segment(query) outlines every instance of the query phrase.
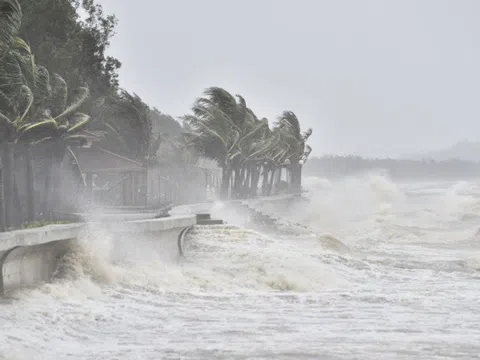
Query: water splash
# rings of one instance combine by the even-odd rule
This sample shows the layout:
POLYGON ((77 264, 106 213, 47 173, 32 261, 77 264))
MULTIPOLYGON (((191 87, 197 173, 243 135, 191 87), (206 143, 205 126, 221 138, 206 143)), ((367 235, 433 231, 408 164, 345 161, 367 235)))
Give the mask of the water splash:
MULTIPOLYGON (((309 200, 279 213, 292 223, 299 223, 311 230, 297 235, 268 235, 244 228, 239 224, 196 228, 186 239, 185 259, 178 259, 152 238, 116 238, 95 228, 63 261, 54 283, 18 292, 13 299, 1 304, 0 321, 4 326, 0 334, 0 352, 7 359, 42 358, 46 359, 67 358, 77 359, 156 358, 212 359, 219 358, 318 358, 318 353, 327 358, 368 358, 375 354, 384 358, 473 358, 479 353, 473 340, 480 337, 477 315, 479 267, 478 219, 469 216, 476 213, 480 195, 475 183, 448 183, 398 184, 379 173, 335 181, 311 178, 305 181, 309 188, 309 200)), ((215 211, 223 215, 227 209, 217 202, 215 211)), ((232 218, 242 221, 242 213, 231 213, 232 218)))

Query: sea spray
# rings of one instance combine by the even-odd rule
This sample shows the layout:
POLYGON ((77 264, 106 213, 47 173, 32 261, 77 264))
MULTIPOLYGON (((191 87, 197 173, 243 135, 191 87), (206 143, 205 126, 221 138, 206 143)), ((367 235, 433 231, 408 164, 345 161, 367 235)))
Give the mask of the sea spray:
POLYGON ((225 228, 221 226, 199 227, 193 230, 186 239, 186 262, 189 266, 198 268, 205 277, 212 277, 204 285, 217 290, 238 290, 242 288, 257 289, 263 289, 267 288, 288 290, 307 291, 322 288, 329 285, 342 283, 342 279, 335 275, 335 271, 330 267, 325 265, 318 258, 322 250, 316 247, 314 238, 306 239, 299 241, 283 239, 275 239, 255 231, 229 226, 225 228))
MULTIPOLYGON (((384 184, 389 178, 372 180, 371 175, 332 181, 329 188, 322 186, 305 195, 309 200, 291 208, 284 225, 299 223, 310 231, 292 236, 287 232, 267 235, 261 232, 232 225, 197 227, 186 238, 185 258, 173 253, 168 256, 159 239, 127 236, 114 237, 107 233, 93 232, 85 247, 78 250, 70 270, 74 275, 34 289, 24 289, 12 300, 1 304, 0 321, 4 325, 0 343, 0 353, 15 359, 37 358, 112 359, 137 357, 142 359, 173 358, 195 359, 236 358, 282 359, 293 358, 369 358, 374 353, 383 358, 475 358, 479 350, 475 340, 480 337, 477 312, 479 267, 475 254, 479 252, 478 220, 461 218, 471 210, 466 204, 477 197, 474 191, 452 191, 454 184, 384 184), (342 251, 343 243, 350 251, 342 251)), ((243 222, 242 215, 237 213, 231 217, 243 222)))

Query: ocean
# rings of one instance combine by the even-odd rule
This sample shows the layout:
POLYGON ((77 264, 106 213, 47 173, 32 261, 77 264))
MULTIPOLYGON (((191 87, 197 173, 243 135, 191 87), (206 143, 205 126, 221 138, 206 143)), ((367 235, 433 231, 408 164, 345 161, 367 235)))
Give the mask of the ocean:
POLYGON ((132 253, 128 261, 115 261, 110 255, 116 240, 107 234, 97 233, 63 261, 63 276, 51 283, 13 293, 0 301, 0 359, 196 359, 479 359, 480 352, 480 182, 394 182, 384 176, 373 173, 334 181, 318 178, 305 178, 308 200, 285 210, 265 207, 262 211, 281 218, 283 231, 266 231, 253 227, 237 214, 226 211, 221 203, 216 204, 212 215, 227 220, 225 225, 197 228, 186 237, 185 258, 166 253, 153 242, 132 238, 127 246, 132 253))

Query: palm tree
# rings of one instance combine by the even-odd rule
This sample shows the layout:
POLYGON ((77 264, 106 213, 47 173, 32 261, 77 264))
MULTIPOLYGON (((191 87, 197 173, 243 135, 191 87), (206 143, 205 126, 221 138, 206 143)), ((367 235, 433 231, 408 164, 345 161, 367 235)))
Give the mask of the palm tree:
POLYGON ((84 87, 76 89, 74 93, 74 97, 68 105, 67 100, 68 88, 63 78, 55 73, 52 78, 50 95, 46 100, 44 111, 38 116, 42 117, 32 119, 28 124, 20 129, 19 135, 25 143, 38 146, 40 144, 45 146, 47 150, 46 156, 49 161, 47 165, 47 169, 44 194, 44 213, 47 214, 51 211, 56 195, 53 190, 57 187, 61 177, 59 173, 60 169, 60 164, 63 160, 67 151, 70 147, 83 146, 87 142, 83 132, 88 124, 90 119, 88 115, 75 111, 87 100, 89 93, 88 88, 84 87))
POLYGON ((147 161, 152 149, 152 143, 155 142, 152 125, 151 109, 142 100, 137 94, 131 94, 123 89, 118 93, 113 93, 108 96, 96 100, 92 111, 92 115, 96 120, 91 124, 93 130, 105 132, 103 144, 112 150, 123 154, 137 161, 143 162, 147 161))
POLYGON ((96 111, 99 115, 97 120, 96 127, 102 130, 106 130, 104 142, 106 147, 123 154, 143 164, 143 172, 139 180, 141 184, 140 195, 146 205, 147 199, 149 166, 155 164, 157 160, 157 152, 162 140, 161 137, 155 137, 153 132, 152 117, 152 109, 135 93, 131 94, 123 89, 118 94, 114 93, 107 97, 97 102, 96 111))
POLYGON ((3 173, 3 169, 4 168, 0 167, 0 232, 4 232, 6 230, 6 226, 5 217, 6 213, 4 197, 4 190, 3 173))
POLYGON ((282 143, 285 144, 288 150, 285 155, 285 164, 291 175, 291 191, 297 193, 301 191, 301 167, 312 148, 306 148, 306 142, 312 133, 312 129, 309 129, 303 133, 301 132, 300 123, 296 115, 290 111, 285 111, 280 116, 275 126, 275 129, 279 134, 282 139, 282 143))
MULTIPOLYGON (((9 117, 0 112, 0 132, 2 145, 2 164, 4 171, 4 190, 5 206, 6 210, 5 215, 5 221, 7 228, 13 225, 12 211, 13 207, 14 181, 14 152, 16 148, 16 144, 20 143, 24 140, 24 136, 29 136, 32 131, 28 128, 29 124, 26 119, 29 111, 33 103, 33 95, 30 89, 26 86, 22 85, 19 99, 14 108, 10 110, 9 117)), ((8 113, 8 108, 6 112, 8 113)))

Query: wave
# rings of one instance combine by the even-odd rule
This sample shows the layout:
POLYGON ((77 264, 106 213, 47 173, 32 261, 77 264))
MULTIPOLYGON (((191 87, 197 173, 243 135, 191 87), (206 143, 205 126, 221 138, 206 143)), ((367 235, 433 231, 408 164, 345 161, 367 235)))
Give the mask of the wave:
POLYGON ((333 250, 343 252, 349 252, 350 250, 345 244, 338 239, 333 236, 329 235, 322 235, 317 237, 317 240, 320 242, 323 247, 329 250, 333 250))
MULTIPOLYGON (((126 289, 148 289, 159 292, 275 290, 288 291, 315 291, 327 286, 348 283, 349 279, 342 275, 350 271, 353 265, 348 260, 332 257, 328 254, 346 255, 356 257, 366 250, 373 249, 385 243, 426 245, 459 242, 475 234, 477 229, 451 228, 451 222, 445 222, 453 212, 451 208, 444 212, 439 204, 456 202, 466 214, 465 197, 471 200, 476 187, 466 183, 457 183, 444 190, 443 196, 433 195, 427 200, 413 200, 405 195, 410 190, 408 186, 396 184, 387 177, 376 174, 333 182, 315 178, 307 178, 309 202, 294 206, 286 213, 280 212, 287 220, 282 226, 289 226, 288 221, 297 222, 311 231, 300 232, 295 236, 290 232, 288 236, 270 236, 238 226, 197 227, 187 238, 186 259, 179 261, 176 255, 168 254, 151 239, 118 239, 98 228, 92 228, 88 236, 81 240, 60 263, 53 283, 41 287, 40 292, 61 298, 72 297, 83 298, 101 296, 103 290, 119 287, 126 289)), ((465 266, 477 270, 478 259, 464 258, 465 266)), ((225 215, 226 208, 219 202, 214 210, 225 215)), ((231 215, 241 222, 242 215, 237 213, 231 215)))
POLYGON ((196 278, 203 288, 213 289, 218 291, 239 289, 264 290, 269 289, 289 291, 310 291, 317 290, 332 284, 338 284, 343 281, 330 266, 325 265, 318 257, 322 252, 316 245, 315 238, 276 239, 252 230, 228 226, 221 229, 217 228, 198 228, 188 235, 186 254, 186 269, 195 269, 196 278))
MULTIPOLYGON (((333 181, 311 178, 306 179, 308 202, 302 202, 287 209, 270 208, 272 215, 285 216, 282 227, 304 227, 305 231, 266 234, 247 228, 246 218, 239 212, 228 213, 223 203, 216 204, 215 215, 229 215, 241 224, 197 227, 185 238, 185 258, 178 258, 176 246, 167 250, 164 243, 153 238, 113 236, 100 228, 91 228, 88 233, 59 264, 53 283, 15 292, 14 298, 2 301, 0 319, 7 330, 0 351, 9 356, 2 359, 33 358, 43 351, 44 358, 70 357, 75 358, 128 358, 133 353, 144 358, 169 352, 173 357, 185 353, 185 340, 205 336, 205 328, 220 343, 227 344, 233 337, 221 335, 231 331, 248 332, 254 324, 259 334, 285 334, 278 343, 296 331, 307 347, 313 344, 303 333, 330 323, 323 332, 341 333, 353 316, 361 329, 367 327, 384 330, 385 321, 373 314, 395 312, 402 328, 407 328, 420 315, 424 324, 433 321, 428 330, 435 334, 439 319, 453 313, 460 314, 457 320, 464 323, 463 310, 475 314, 475 287, 480 271, 478 220, 467 215, 477 211, 478 192, 475 184, 461 183, 419 185, 393 182, 383 174, 373 173, 365 176, 333 181), (276 328, 261 327, 275 317, 276 328), (285 316, 289 317, 293 331, 284 328, 285 316)), ((236 348, 241 355, 254 333, 236 348)), ((354 328, 350 335, 357 345, 358 335, 354 328)), ((191 358, 199 357, 196 346, 191 352, 191 358)), ((399 332, 392 328, 392 337, 399 332)), ((345 347, 342 339, 338 347, 345 347)))

